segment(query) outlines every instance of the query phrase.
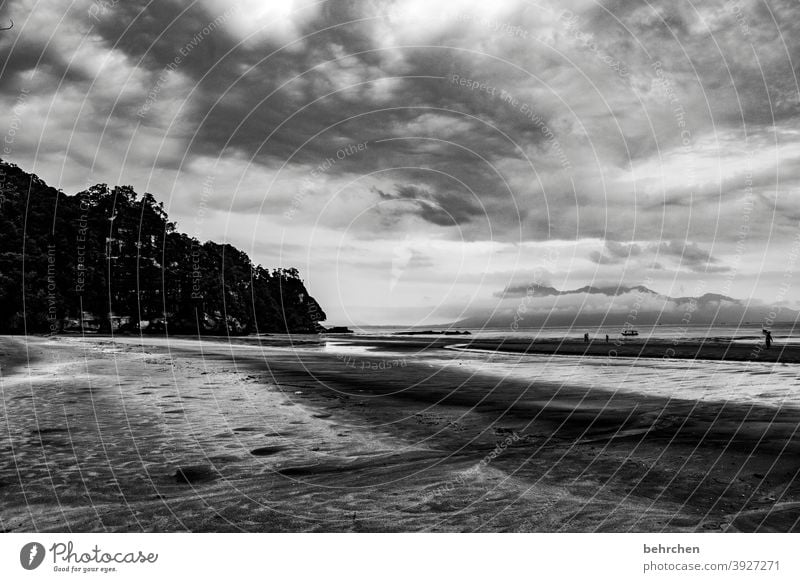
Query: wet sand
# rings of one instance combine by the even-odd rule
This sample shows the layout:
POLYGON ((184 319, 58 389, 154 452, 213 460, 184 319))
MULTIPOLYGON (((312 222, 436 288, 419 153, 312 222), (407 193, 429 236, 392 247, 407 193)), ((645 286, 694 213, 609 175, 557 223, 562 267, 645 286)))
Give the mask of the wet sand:
POLYGON ((336 349, 324 350, 311 338, 290 348, 282 338, 216 340, 146 338, 0 337, 2 415, 0 419, 0 531, 21 531, 798 531, 800 516, 798 408, 697 400, 638 394, 485 375, 459 367, 483 356, 443 349, 464 339, 397 339, 341 338, 336 349), (453 366, 438 366, 428 356, 452 360, 453 366))
POLYGON ((690 340, 671 341, 658 339, 652 340, 630 338, 623 341, 611 341, 595 340, 586 343, 581 340, 541 340, 533 342, 513 339, 492 341, 476 340, 465 344, 469 348, 514 353, 561 355, 576 355, 615 358, 629 357, 673 359, 684 359, 767 362, 800 363, 800 346, 774 343, 767 349, 762 340, 754 340, 743 342, 735 342, 724 338, 709 339, 704 341, 690 340))

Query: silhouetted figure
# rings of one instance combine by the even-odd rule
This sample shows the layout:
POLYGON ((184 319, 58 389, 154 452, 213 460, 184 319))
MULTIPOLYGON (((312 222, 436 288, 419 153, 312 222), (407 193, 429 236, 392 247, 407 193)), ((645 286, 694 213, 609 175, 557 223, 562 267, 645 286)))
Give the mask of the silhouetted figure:
POLYGON ((605 339, 606 343, 609 343, 609 336, 610 335, 606 334, 605 339))
POLYGON ((765 335, 765 344, 767 349, 769 349, 771 345, 772 341, 772 337, 771 332, 772 331, 764 330, 763 331, 765 335))
POLYGON ((584 341, 585 343, 589 343, 589 335, 590 334, 586 333, 584 335, 584 341))

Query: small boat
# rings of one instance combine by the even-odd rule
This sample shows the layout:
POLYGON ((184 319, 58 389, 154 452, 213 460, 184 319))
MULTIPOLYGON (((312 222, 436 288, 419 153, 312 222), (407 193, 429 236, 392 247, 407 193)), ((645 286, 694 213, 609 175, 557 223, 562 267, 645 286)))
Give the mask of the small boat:
POLYGON ((638 336, 639 332, 636 330, 623 330, 621 333, 622 336, 638 336))

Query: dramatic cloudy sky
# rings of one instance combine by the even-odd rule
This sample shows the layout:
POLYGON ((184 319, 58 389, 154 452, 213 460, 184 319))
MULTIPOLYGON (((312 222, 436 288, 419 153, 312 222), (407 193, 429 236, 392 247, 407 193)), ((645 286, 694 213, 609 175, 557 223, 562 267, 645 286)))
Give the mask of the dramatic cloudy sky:
POLYGON ((0 34, 0 77, 5 157, 71 194, 95 182, 130 184, 163 200, 181 229, 202 239, 232 242, 265 266, 297 266, 334 323, 437 323, 520 298, 504 291, 535 283, 561 288, 644 284, 670 296, 712 292, 794 307, 800 280, 796 238, 800 232, 800 105, 795 59, 800 41, 800 5, 794 0, 672 1, 378 0, 283 1, 249 0, 46 2, 15 0, 3 2, 0 18, 16 25, 0 34))

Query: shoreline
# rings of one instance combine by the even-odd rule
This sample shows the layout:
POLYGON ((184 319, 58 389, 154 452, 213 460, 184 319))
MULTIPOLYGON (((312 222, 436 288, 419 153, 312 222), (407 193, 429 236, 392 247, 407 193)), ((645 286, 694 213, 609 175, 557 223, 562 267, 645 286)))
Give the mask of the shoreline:
POLYGON ((668 360, 704 360, 737 362, 800 363, 800 345, 773 344, 768 350, 763 343, 753 344, 743 344, 727 340, 698 341, 684 340, 679 341, 661 340, 631 340, 620 342, 591 341, 587 343, 580 340, 543 340, 533 341, 500 339, 496 340, 476 340, 458 345, 471 349, 477 349, 507 353, 604 357, 612 359, 625 358, 652 358, 668 360))
POLYGON ((651 358, 662 359, 776 363, 800 363, 800 344, 785 344, 775 340, 768 350, 762 342, 745 343, 722 337, 703 340, 637 339, 603 341, 598 339, 588 342, 572 337, 557 339, 477 338, 471 340, 470 336, 435 334, 428 338, 422 333, 403 335, 394 333, 387 335, 330 335, 296 334, 242 335, 197 335, 119 334, 60 334, 0 335, 9 338, 69 338, 90 341, 129 341, 138 339, 145 343, 151 341, 189 340, 234 345, 258 345, 262 347, 290 348, 320 346, 330 341, 379 348, 386 346, 403 351, 451 348, 500 352, 504 353, 564 356, 583 356, 616 358, 651 358))

